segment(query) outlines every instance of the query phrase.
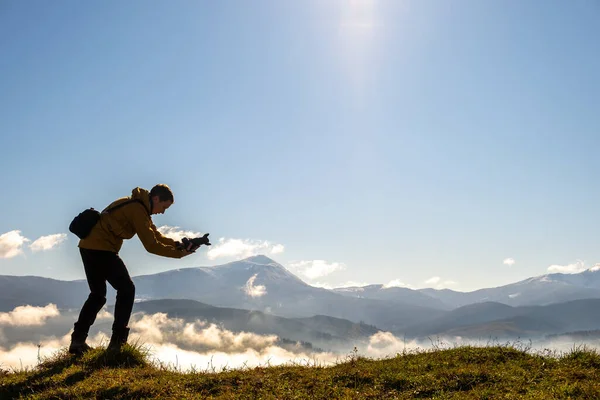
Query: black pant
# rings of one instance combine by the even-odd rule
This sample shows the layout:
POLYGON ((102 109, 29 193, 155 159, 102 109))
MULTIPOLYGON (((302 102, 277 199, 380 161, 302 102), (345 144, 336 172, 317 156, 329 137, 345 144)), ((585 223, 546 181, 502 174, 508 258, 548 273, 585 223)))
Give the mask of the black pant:
POLYGON ((85 339, 98 313, 106 302, 106 295, 107 289, 106 284, 107 280, 117 292, 114 316, 114 322, 112 328, 113 332, 120 332, 127 328, 134 303, 135 287, 125 265, 117 253, 113 252, 80 248, 80 252, 82 259, 88 284, 91 292, 82 308, 74 329, 73 336, 85 339))

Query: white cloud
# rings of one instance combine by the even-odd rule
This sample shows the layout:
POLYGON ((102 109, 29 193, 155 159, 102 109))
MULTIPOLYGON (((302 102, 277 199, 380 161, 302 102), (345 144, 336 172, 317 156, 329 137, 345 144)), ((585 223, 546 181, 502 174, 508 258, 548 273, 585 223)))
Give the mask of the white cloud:
POLYGON ((53 338, 41 341, 40 343, 19 343, 9 349, 0 348, 0 366, 6 368, 10 368, 18 371, 22 368, 30 368, 38 364, 38 351, 41 358, 49 357, 69 344, 70 340, 70 334, 59 338, 53 338))
POLYGON ((512 258, 507 258, 503 260, 503 264, 510 266, 514 265, 515 264, 515 260, 512 258))
POLYGON ((137 319, 129 324, 131 330, 137 332, 140 337, 145 341, 152 343, 162 343, 165 339, 162 332, 164 330, 171 330, 177 332, 181 332, 183 328, 184 320, 176 318, 171 319, 164 313, 157 313, 150 315, 143 315, 138 321, 137 319))
MULTIPOLYGON (((276 335, 262 335, 246 332, 237 333, 203 321, 188 322, 177 318, 168 318, 166 314, 145 315, 141 313, 135 313, 130 322, 131 332, 129 343, 138 343, 149 350, 148 354, 149 360, 157 365, 182 371, 217 372, 224 370, 253 368, 260 366, 288 365, 292 364, 308 366, 329 366, 346 361, 355 355, 351 348, 337 350, 341 353, 326 352, 322 353, 312 353, 299 345, 280 345, 276 335)), ((430 349, 450 349, 458 345, 485 347, 489 345, 489 339, 479 340, 464 339, 458 336, 429 338, 418 341, 395 336, 391 333, 382 331, 371 336, 366 344, 357 344, 358 355, 379 358, 388 358, 398 354, 418 352, 430 349)), ((37 341, 20 342, 8 347, 0 346, 0 369, 13 369, 32 368, 38 364, 38 351, 42 358, 48 357, 59 351, 64 351, 70 340, 70 331, 64 335, 54 336, 37 341)), ((565 337, 560 341, 549 342, 545 341, 534 343, 532 350, 547 354, 549 348, 565 354, 572 352, 574 338, 565 337)), ((109 333, 100 332, 87 340, 91 346, 107 345, 109 333)), ((589 342, 591 347, 597 347, 597 343, 589 342)))
POLYGON ((156 345, 169 343, 184 348, 189 348, 199 351, 219 351, 227 353, 243 352, 247 349, 261 351, 276 344, 278 338, 274 335, 262 335, 245 332, 235 333, 220 327, 215 324, 204 321, 187 322, 179 318, 169 318, 163 312, 150 315, 142 314, 135 314, 130 326, 133 335, 138 336, 142 342, 156 345))
POLYGON ((395 279, 383 285, 383 288, 402 287, 407 288, 411 288, 413 287, 409 284, 404 283, 398 279, 395 279))
POLYGON ((107 310, 105 306, 97 315, 96 320, 109 319, 113 319, 113 315, 109 312, 107 310))
POLYGON ((59 234, 54 234, 40 237, 36 240, 29 246, 31 250, 35 252, 40 251, 46 251, 51 249, 59 245, 67 239, 67 234, 61 233, 59 234))
POLYGON ((585 266, 585 261, 577 260, 576 262, 566 265, 552 265, 547 268, 548 272, 555 273, 559 273, 572 274, 582 272, 587 269, 585 266))
POLYGON ((594 272, 600 270, 600 263, 596 263, 594 266, 589 269, 590 271, 594 272))
POLYGON ((46 319, 59 316, 60 314, 55 304, 49 304, 44 307, 36 307, 28 305, 15 307, 13 311, 0 313, 0 324, 15 326, 40 326, 45 324, 46 319))
POLYGON ((177 241, 181 241, 184 237, 191 238, 199 237, 203 235, 202 233, 198 232, 182 230, 180 227, 176 226, 171 227, 171 226, 164 225, 157 228, 158 231, 163 235, 177 241))
POLYGON ((353 287, 361 287, 369 285, 369 283, 364 282, 348 281, 347 282, 339 284, 331 284, 323 282, 311 282, 310 285, 314 287, 318 287, 328 289, 346 288, 353 287))
POLYGON ((194 371, 217 372, 225 370, 284 365, 323 366, 334 365, 339 359, 338 354, 328 353, 295 352, 276 346, 270 346, 261 351, 250 348, 240 352, 232 353, 221 351, 213 351, 205 353, 187 350, 170 343, 152 346, 152 352, 155 356, 153 362, 158 365, 174 368, 180 371, 190 371, 193 367, 194 371))
POLYGON ((207 253, 207 257, 212 260, 223 257, 240 258, 244 258, 260 254, 279 254, 284 252, 284 246, 280 244, 275 244, 268 241, 248 239, 232 239, 220 238, 217 243, 212 245, 210 249, 207 253))
MULTIPOLYGON (((222 370, 252 368, 260 366, 268 366, 283 365, 295 363, 305 365, 334 365, 340 356, 332 353, 311 353, 300 346, 281 347, 277 345, 278 337, 273 335, 261 335, 245 332, 235 333, 201 321, 187 322, 180 319, 168 319, 165 314, 143 315, 133 314, 129 344, 138 342, 149 350, 149 360, 157 365, 175 368, 181 371, 188 371, 193 368, 197 371, 218 372, 222 370)), ((19 370, 23 368, 32 368, 38 364, 38 351, 41 358, 49 357, 69 345, 71 332, 61 337, 54 337, 35 342, 20 342, 8 348, 0 347, 0 368, 19 370)), ((107 344, 109 335, 100 332, 86 341, 93 347, 107 344)))
POLYGON ((439 290, 441 289, 445 289, 451 286, 453 286, 457 284, 457 282, 450 280, 445 280, 443 281, 440 277, 436 276, 432 277, 424 282, 429 285, 433 285, 434 288, 439 290))
POLYGON ((254 333, 242 332, 236 334, 228 330, 220 329, 216 324, 211 324, 206 327, 200 325, 198 330, 196 324, 186 324, 182 334, 183 339, 188 343, 192 344, 196 347, 232 353, 238 352, 242 352, 247 349, 253 349, 258 351, 262 351, 271 346, 275 345, 278 339, 276 335, 259 335, 254 333))
POLYGON ((332 289, 339 287, 338 285, 332 285, 328 283, 322 282, 312 282, 311 281, 310 286, 327 289, 331 290, 332 289))
POLYGON ((393 347, 397 347, 401 344, 400 340, 391 333, 382 331, 372 335, 369 339, 369 347, 372 349, 377 349, 393 347))
POLYGON ((337 287, 341 288, 344 287, 362 287, 370 285, 369 283, 364 282, 350 281, 346 281, 346 282, 336 286, 337 287))
POLYGON ((14 230, 0 235, 0 258, 11 258, 16 256, 22 254, 22 246, 30 240, 21 235, 21 230, 14 230))
POLYGON ((275 244, 277 245, 273 245, 273 246, 270 252, 272 253, 270 254, 279 254, 284 252, 284 246, 280 244, 275 244))
MULTIPOLYGON (((344 360, 343 354, 351 353, 351 347, 345 350, 339 349, 342 353, 324 352, 314 353, 299 344, 282 345, 276 335, 262 335, 249 332, 232 332, 215 324, 197 320, 192 322, 177 318, 170 318, 164 313, 149 315, 135 312, 130 322, 131 333, 129 343, 138 343, 148 349, 150 361, 160 366, 173 367, 180 371, 188 371, 192 368, 197 371, 216 372, 223 370, 253 368, 259 366, 269 366, 296 364, 314 366, 330 366, 344 360)), ((71 330, 63 336, 45 338, 39 341, 17 343, 9 347, 0 347, 0 368, 12 368, 19 370, 23 368, 31 368, 38 364, 38 352, 43 358, 65 349, 70 341, 71 330)), ((413 342, 408 343, 386 332, 380 332, 370 338, 366 352, 368 356, 393 356, 395 352, 414 347, 413 342)), ((107 344, 110 333, 100 332, 88 339, 88 343, 93 347, 107 344)), ((361 352, 366 350, 359 345, 361 352)))
POLYGON ((435 276, 425 281, 426 284, 437 284, 440 280, 441 278, 437 276, 435 276))
POLYGON ((289 268, 294 271, 306 278, 311 280, 325 276, 330 274, 334 272, 346 269, 346 265, 342 263, 332 262, 334 263, 328 263, 323 260, 314 260, 310 261, 304 261, 294 262, 290 263, 289 268))
POLYGON ((244 292, 249 296, 254 298, 255 297, 260 297, 266 294, 267 293, 266 289, 264 285, 254 285, 254 282, 257 276, 257 274, 255 274, 248 280, 243 288, 244 292))
POLYGON ((366 352, 369 357, 388 357, 401 352, 419 349, 419 346, 416 341, 407 342, 398 338, 389 332, 380 331, 370 337, 366 352))
POLYGON ((282 365, 296 362, 306 365, 308 360, 321 365, 327 363, 331 364, 335 363, 339 356, 331 353, 323 353, 313 354, 300 347, 292 348, 282 348, 277 345, 278 337, 274 335, 262 335, 246 332, 235 333, 204 321, 187 322, 181 319, 169 318, 162 313, 151 315, 145 315, 133 314, 133 321, 130 325, 131 329, 130 341, 140 340, 144 345, 149 346, 155 363, 185 371, 190 369, 203 370, 210 372, 236 368, 252 368, 257 366, 274 365, 282 365))

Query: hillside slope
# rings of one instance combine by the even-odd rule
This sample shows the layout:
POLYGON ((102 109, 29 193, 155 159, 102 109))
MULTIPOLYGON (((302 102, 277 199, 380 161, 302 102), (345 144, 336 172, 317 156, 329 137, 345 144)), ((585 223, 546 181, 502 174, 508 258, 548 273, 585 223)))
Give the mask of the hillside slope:
POLYGON ((425 398, 458 399, 525 398, 532 399, 567 398, 600 399, 600 356, 595 352, 579 348, 559 357, 537 355, 508 346, 484 347, 480 348, 464 347, 426 352, 401 354, 393 358, 374 360, 351 355, 334 366, 298 365, 247 368, 240 370, 182 372, 150 364, 139 349, 127 345, 121 354, 111 354, 101 349, 92 350, 79 360, 62 352, 31 371, 14 372, 0 371, 0 399, 20 398, 45 399, 57 398, 168 399, 292 398, 297 399, 362 399, 425 398))

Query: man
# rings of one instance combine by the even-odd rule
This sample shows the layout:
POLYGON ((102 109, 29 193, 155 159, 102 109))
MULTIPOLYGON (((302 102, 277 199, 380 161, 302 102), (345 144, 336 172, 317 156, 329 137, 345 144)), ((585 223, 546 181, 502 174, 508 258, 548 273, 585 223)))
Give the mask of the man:
MULTIPOLYGON (((151 219, 151 215, 164 213, 174 202, 173 193, 167 185, 157 184, 150 192, 139 187, 132 190, 131 197, 121 198, 113 202, 101 213, 99 221, 94 226, 88 236, 80 240, 78 245, 83 262, 90 293, 80 312, 78 320, 74 325, 69 352, 75 354, 80 354, 90 349, 86 342, 89 330, 106 301, 106 282, 108 281, 117 291, 112 334, 108 350, 118 350, 126 343, 129 333, 128 325, 134 302, 135 287, 125 265, 118 254, 124 239, 131 239, 136 233, 148 252, 165 257, 181 258, 193 253, 196 248, 183 248, 181 243, 164 236, 157 230, 151 219)), ((207 237, 203 244, 210 245, 207 237)))

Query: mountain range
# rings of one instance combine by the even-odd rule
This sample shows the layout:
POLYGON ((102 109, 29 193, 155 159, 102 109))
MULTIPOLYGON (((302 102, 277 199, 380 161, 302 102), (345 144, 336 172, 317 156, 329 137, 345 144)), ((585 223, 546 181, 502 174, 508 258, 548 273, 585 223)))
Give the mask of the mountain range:
MULTIPOLYGON (((177 269, 155 274, 132 277, 136 287, 136 304, 133 311, 161 312, 205 319, 211 318, 232 330, 247 330, 260 333, 262 327, 269 326, 269 333, 275 333, 273 326, 287 326, 282 332, 303 332, 293 337, 320 338, 331 336, 330 340, 350 340, 340 332, 356 329, 361 332, 375 332, 380 329, 409 337, 420 337, 437 334, 471 337, 497 336, 501 337, 552 334, 573 330, 589 330, 600 329, 600 319, 595 310, 600 308, 600 271, 590 270, 577 274, 547 274, 500 287, 482 289, 471 292, 460 292, 449 290, 421 289, 417 290, 379 285, 335 289, 331 290, 310 286, 272 259, 261 255, 218 266, 177 269)), ((0 276, 0 311, 9 311, 20 305, 44 306, 52 302, 65 311, 80 308, 89 292, 85 280, 63 281, 31 276, 0 276)), ((108 304, 114 303, 115 292, 109 287, 108 304)))
POLYGON ((475 303, 488 302, 496 302, 512 306, 544 305, 581 299, 600 298, 600 271, 587 270, 576 274, 565 274, 559 273, 542 275, 499 287, 481 289, 470 292, 460 292, 447 289, 438 290, 429 288, 415 290, 406 288, 386 287, 382 285, 372 285, 361 287, 350 287, 333 289, 336 292, 347 296, 377 299, 414 304, 420 304, 443 309, 452 309, 475 303), (424 298, 428 299, 420 302, 424 298))

